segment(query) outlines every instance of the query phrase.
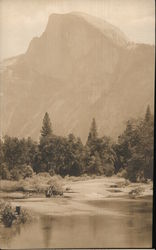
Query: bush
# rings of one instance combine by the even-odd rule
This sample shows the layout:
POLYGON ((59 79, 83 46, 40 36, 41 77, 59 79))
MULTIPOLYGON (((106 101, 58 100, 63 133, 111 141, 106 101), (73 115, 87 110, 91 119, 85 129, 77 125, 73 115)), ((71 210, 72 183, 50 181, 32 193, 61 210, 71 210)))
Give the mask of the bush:
POLYGON ((5 202, 1 201, 0 204, 0 210, 1 220, 4 224, 7 227, 11 227, 14 222, 17 224, 25 223, 31 219, 31 216, 30 215, 26 210, 22 209, 19 214, 15 211, 16 210, 12 207, 10 203, 5 202))
POLYGON ((39 174, 35 175, 35 173, 31 178, 27 178, 21 181, 22 183, 23 181, 23 186, 25 190, 26 191, 31 192, 44 193, 46 189, 48 186, 47 182, 51 179, 50 175, 48 173, 49 177, 48 175, 46 178, 44 174, 43 176, 39 174))
POLYGON ((134 189, 129 192, 129 196, 132 198, 136 198, 136 197, 141 195, 144 190, 145 189, 141 187, 137 187, 139 188, 134 189))
POLYGON ((45 192, 46 197, 49 197, 59 195, 63 195, 63 189, 61 184, 57 176, 55 176, 51 178, 52 179, 48 181, 47 184, 50 185, 45 192))
POLYGON ((2 219, 1 219, 5 226, 7 227, 11 227, 11 226, 13 222, 16 218, 15 214, 10 204, 11 203, 6 203, 2 202, 0 206, 1 208, 0 210, 2 219))
POLYGON ((56 175, 52 176, 48 182, 47 183, 47 184, 60 183, 61 180, 62 182, 62 177, 59 175, 56 175))
POLYGON ((45 193, 45 192, 49 186, 53 184, 53 183, 58 184, 61 186, 59 183, 60 183, 62 179, 59 175, 52 176, 51 177, 49 173, 43 173, 45 172, 37 174, 33 174, 32 178, 27 178, 25 179, 20 181, 19 184, 18 191, 19 189, 19 188, 23 187, 24 191, 33 192, 41 193, 45 193))
POLYGON ((47 189, 45 193, 46 197, 50 197, 58 195, 63 195, 63 191, 61 187, 59 185, 55 184, 52 185, 47 189))

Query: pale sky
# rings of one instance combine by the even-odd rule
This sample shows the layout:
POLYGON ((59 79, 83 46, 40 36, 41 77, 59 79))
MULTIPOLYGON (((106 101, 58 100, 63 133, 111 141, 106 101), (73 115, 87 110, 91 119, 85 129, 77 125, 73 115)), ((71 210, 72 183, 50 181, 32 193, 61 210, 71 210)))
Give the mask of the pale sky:
POLYGON ((87 13, 104 19, 121 29, 131 41, 142 43, 155 44, 155 0, 0 0, 0 61, 5 58, 11 57, 23 53, 27 50, 29 43, 34 36, 40 36, 46 27, 49 15, 53 13, 66 13, 76 11, 87 13))

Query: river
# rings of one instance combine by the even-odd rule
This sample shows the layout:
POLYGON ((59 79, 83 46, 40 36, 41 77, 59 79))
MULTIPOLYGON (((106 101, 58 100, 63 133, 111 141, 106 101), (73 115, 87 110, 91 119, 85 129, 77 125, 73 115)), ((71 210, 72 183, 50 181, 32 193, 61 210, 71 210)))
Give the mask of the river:
MULTIPOLYGON (((0 230, 0 247, 3 248, 60 248, 115 248, 141 248, 152 247, 152 198, 135 200, 121 199, 113 199, 85 201, 86 209, 84 214, 82 210, 80 213, 59 214, 45 213, 38 213, 38 219, 28 224, 23 225, 13 226, 10 228, 6 228, 1 225, 0 230), (91 207, 91 210, 87 209, 91 207)), ((52 204, 53 200, 43 201, 43 208, 46 203, 52 204)), ((36 202, 36 206, 40 206, 42 201, 36 202)), ((21 205, 26 203, 21 203, 21 205)))

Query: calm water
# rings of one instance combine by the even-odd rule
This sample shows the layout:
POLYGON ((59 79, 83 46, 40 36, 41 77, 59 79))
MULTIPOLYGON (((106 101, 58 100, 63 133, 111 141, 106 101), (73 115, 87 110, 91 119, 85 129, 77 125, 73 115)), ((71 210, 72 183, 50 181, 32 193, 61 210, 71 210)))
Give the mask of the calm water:
POLYGON ((17 226, 9 228, 0 227, 0 248, 30 248, 37 247, 44 248, 57 247, 76 248, 90 247, 95 248, 110 247, 135 247, 133 248, 142 247, 152 247, 152 200, 128 201, 106 200, 108 201, 97 201, 87 202, 92 206, 97 207, 97 214, 91 215, 82 215, 60 216, 44 216, 40 215, 38 220, 30 224, 17 226), (105 213, 105 211, 109 211, 111 213, 105 213), (101 213, 102 209, 104 213, 101 213))

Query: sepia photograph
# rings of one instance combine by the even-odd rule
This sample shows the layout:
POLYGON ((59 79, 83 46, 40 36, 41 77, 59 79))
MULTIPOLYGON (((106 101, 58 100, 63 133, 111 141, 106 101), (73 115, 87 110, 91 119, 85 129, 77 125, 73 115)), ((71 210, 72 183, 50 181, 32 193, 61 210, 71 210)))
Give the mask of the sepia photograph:
POLYGON ((5 249, 92 248, 153 248, 153 224, 154 140, 155 44, 155 0, 150 0, 0 0, 0 248, 5 249))

